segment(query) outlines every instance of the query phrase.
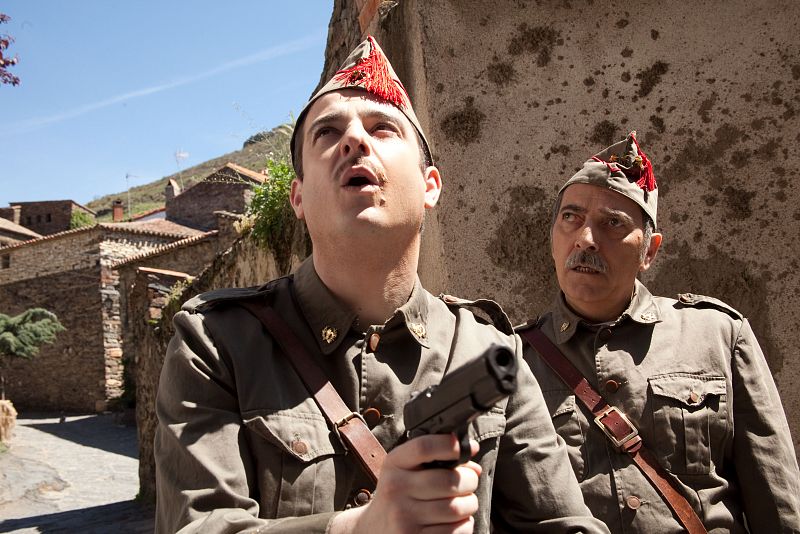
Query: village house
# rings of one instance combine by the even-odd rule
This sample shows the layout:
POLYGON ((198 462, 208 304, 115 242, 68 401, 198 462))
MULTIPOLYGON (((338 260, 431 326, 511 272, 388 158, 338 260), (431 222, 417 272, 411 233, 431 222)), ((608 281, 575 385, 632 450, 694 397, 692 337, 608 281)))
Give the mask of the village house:
POLYGON ((83 215, 83 220, 94 221, 95 212, 71 200, 57 200, 55 201, 18 202, 11 202, 8 208, 0 208, 0 217, 11 221, 41 235, 49 235, 73 229, 73 223, 76 217, 83 215))
MULTIPOLYGON (((6 370, 6 393, 20 408, 74 411, 103 411, 123 393, 123 356, 126 342, 130 348, 136 339, 122 334, 128 293, 139 267, 168 269, 197 275, 236 238, 233 224, 245 211, 252 194, 252 186, 265 180, 266 176, 232 164, 227 164, 183 193, 173 180, 165 189, 166 209, 151 212, 137 220, 123 221, 124 205, 116 200, 112 208, 114 221, 42 236, 34 233, 23 241, 9 236, 7 245, 0 248, 0 313, 14 315, 33 307, 42 307, 54 312, 66 328, 52 345, 45 345, 34 360, 13 362, 6 370)), ((6 208, 0 215, 19 216, 22 223, 27 223, 27 212, 36 221, 36 213, 17 202, 20 209, 6 208)), ((0 239, 14 230, 24 235, 26 225, 0 219, 0 239)), ((54 209, 49 220, 63 221, 63 213, 56 218, 54 209)))

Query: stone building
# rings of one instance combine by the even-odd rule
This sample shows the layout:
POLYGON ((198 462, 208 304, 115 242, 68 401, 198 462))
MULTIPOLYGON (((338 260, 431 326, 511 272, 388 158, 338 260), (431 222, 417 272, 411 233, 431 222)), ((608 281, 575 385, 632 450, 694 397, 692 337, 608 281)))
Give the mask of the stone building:
POLYGON ((6 268, 0 269, 0 312, 14 316, 31 307, 43 307, 55 313, 67 330, 58 334, 56 343, 41 347, 39 356, 31 360, 15 360, 5 370, 7 396, 24 409, 83 411, 105 410, 107 403, 122 394, 122 355, 118 292, 116 288, 117 274, 109 267, 119 260, 203 232, 173 224, 127 223, 118 225, 102 224, 59 233, 0 248, 0 256, 6 268))
POLYGON ((264 183, 266 176, 232 163, 227 164, 193 186, 182 192, 173 181, 166 186, 166 219, 195 228, 206 230, 214 229, 217 221, 214 212, 219 211, 234 213, 244 213, 251 199, 253 185, 264 183))
POLYGON ((19 202, 11 202, 8 208, 0 208, 0 217, 10 220, 35 232, 42 235, 48 235, 69 230, 74 214, 79 213, 87 214, 92 221, 95 216, 95 212, 71 200, 59 200, 55 201, 19 202))
MULTIPOLYGON (((52 345, 45 345, 33 361, 16 361, 6 371, 8 395, 23 409, 82 411, 103 411, 109 402, 119 398, 123 390, 123 352, 126 340, 132 354, 136 341, 123 326, 126 319, 127 295, 139 268, 172 269, 197 275, 207 267, 218 253, 228 247, 237 235, 232 225, 247 208, 253 184, 264 182, 265 176, 233 164, 227 164, 199 183, 183 192, 174 182, 168 184, 165 194, 166 206, 134 221, 107 223, 40 236, 26 227, 29 220, 45 232, 66 221, 68 229, 70 213, 84 208, 71 201, 15 203, 0 214, 19 221, 0 219, 0 242, 8 243, 0 251, 0 313, 16 314, 32 307, 43 307, 55 313, 66 328, 52 345)), ((122 213, 122 202, 115 202, 114 211, 122 213)))

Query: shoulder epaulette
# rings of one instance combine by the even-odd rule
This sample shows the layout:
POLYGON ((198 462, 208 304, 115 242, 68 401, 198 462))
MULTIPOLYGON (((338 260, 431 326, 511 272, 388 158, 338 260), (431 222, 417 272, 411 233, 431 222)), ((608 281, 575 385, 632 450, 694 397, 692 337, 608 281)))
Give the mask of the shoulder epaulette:
POLYGON ((724 302, 712 297, 690 293, 680 293, 678 297, 679 304, 699 308, 713 308, 728 314, 734 318, 739 320, 743 319, 743 315, 737 310, 724 302))
POLYGON ((196 296, 188 300, 182 305, 181 309, 192 313, 203 312, 223 304, 259 297, 262 297, 271 291, 279 281, 284 278, 279 278, 264 285, 245 288, 227 288, 209 291, 196 296))
POLYGON ((541 315, 536 317, 529 320, 525 323, 515 326, 514 330, 516 333, 538 327, 541 323, 542 319, 541 315))
POLYGON ((503 333, 509 334, 513 334, 513 326, 507 315, 499 304, 493 300, 487 299, 468 300, 440 293, 439 297, 444 303, 451 307, 464 308, 468 310, 480 320, 492 325, 503 333))

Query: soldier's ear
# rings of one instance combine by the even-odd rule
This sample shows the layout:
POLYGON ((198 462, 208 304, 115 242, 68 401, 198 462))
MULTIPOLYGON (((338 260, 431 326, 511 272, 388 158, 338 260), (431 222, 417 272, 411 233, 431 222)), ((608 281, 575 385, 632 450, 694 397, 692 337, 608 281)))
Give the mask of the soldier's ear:
POLYGON ((441 193, 442 185, 441 177, 437 167, 434 166, 430 166, 425 169, 423 174, 426 188, 425 193, 425 208, 429 209, 434 207, 437 203, 441 193))
POLYGON ((299 178, 294 178, 291 184, 290 198, 290 202, 297 218, 304 221, 304 211, 302 201, 302 186, 303 182, 299 178))
POLYGON ((649 269, 652 263, 655 258, 660 247, 663 239, 662 234, 654 232, 651 237, 650 243, 644 258, 640 266, 639 272, 643 272, 649 269))

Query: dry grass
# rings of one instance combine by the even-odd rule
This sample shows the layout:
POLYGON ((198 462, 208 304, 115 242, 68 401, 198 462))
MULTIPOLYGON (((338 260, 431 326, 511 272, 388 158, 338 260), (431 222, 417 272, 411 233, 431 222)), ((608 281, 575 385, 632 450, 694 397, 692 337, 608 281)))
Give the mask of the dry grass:
POLYGON ((16 422, 17 413, 10 400, 0 400, 0 443, 8 443, 10 440, 12 432, 16 422))

